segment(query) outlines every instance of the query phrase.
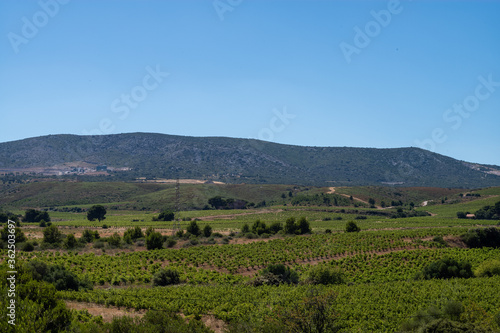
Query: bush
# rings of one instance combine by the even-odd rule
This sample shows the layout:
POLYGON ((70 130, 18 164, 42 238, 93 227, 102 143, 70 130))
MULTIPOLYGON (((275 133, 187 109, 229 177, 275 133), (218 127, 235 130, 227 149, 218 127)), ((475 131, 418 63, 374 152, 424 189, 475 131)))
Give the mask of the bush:
POLYGON ((52 225, 45 228, 43 233, 44 235, 43 241, 44 243, 53 244, 57 244, 61 242, 62 240, 63 235, 55 225, 52 225))
POLYGON ((255 234, 251 232, 249 232, 245 234, 245 237, 248 239, 255 239, 259 237, 255 234))
POLYGON ((279 279, 280 283, 295 284, 297 284, 299 280, 299 277, 297 272, 282 264, 271 264, 260 273, 263 275, 272 274, 274 275, 279 279))
POLYGON ((77 241, 74 235, 75 234, 68 234, 65 239, 63 245, 66 249, 72 249, 76 247, 77 243, 77 241))
POLYGON ((492 247, 500 247, 500 232, 497 228, 493 227, 487 228, 481 228, 468 230, 466 234, 462 235, 462 239, 467 246, 471 248, 492 247))
POLYGON ((296 232, 297 226, 295 222, 295 218, 293 217, 289 217, 285 222, 284 232, 287 234, 295 234, 296 232))
POLYGON ((204 237, 210 237, 212 234, 212 227, 209 225, 205 225, 205 227, 203 229, 203 233, 204 237))
POLYGON ((306 218, 305 217, 301 217, 298 222, 297 229, 301 235, 311 233, 312 229, 311 231, 310 225, 306 218))
POLYGON ((275 234, 284 229, 281 223, 277 222, 276 222, 272 224, 271 224, 269 228, 270 233, 275 234))
POLYGON ((95 240, 100 238, 98 231, 92 231, 88 229, 85 229, 83 232, 81 238, 79 239, 85 243, 91 243, 95 240))
POLYGON ((361 230, 354 221, 350 221, 346 224, 346 228, 345 231, 348 232, 359 232, 361 230))
MULTIPOLYGON (((21 230, 19 227, 14 227, 15 231, 14 231, 16 242, 22 243, 20 242, 25 242, 27 239, 25 235, 21 230)), ((7 242, 9 238, 8 237, 9 234, 12 234, 10 233, 10 229, 7 225, 1 230, 0 234, 1 236, 0 237, 2 241, 7 242)))
POLYGON ((163 247, 163 238, 160 232, 152 231, 146 238, 146 246, 147 250, 162 249, 163 247))
POLYGON ((260 235, 264 233, 269 233, 269 231, 265 223, 260 221, 260 219, 259 219, 255 221, 251 229, 254 234, 260 235))
POLYGON ((458 212, 456 213, 457 217, 457 218, 461 219, 465 219, 467 216, 465 215, 468 215, 464 212, 458 212))
POLYGON ((331 229, 326 229, 325 232, 327 234, 331 234, 332 233, 331 229))
POLYGON ((486 261, 481 264, 477 269, 474 274, 478 277, 490 277, 496 275, 500 275, 500 260, 489 260, 491 261, 486 261))
POLYGON ((135 226, 137 227, 127 229, 124 234, 123 238, 125 239, 129 239, 130 241, 127 243, 131 243, 131 242, 144 237, 144 235, 140 227, 139 226, 135 226))
POLYGON ((120 247, 121 243, 121 238, 119 234, 115 232, 112 236, 108 237, 107 241, 110 246, 113 247, 120 247))
POLYGON ((452 258, 444 258, 439 260, 435 261, 424 267, 424 269, 415 276, 415 279, 438 279, 461 278, 468 278, 473 277, 473 273, 471 269, 471 264, 467 262, 462 261, 458 261, 452 258))
POLYGON ((166 241, 165 242, 165 246, 168 248, 170 248, 176 245, 177 243, 177 241, 172 237, 168 237, 166 241))
POLYGON ((317 265, 310 270, 308 279, 311 284, 320 284, 324 285, 335 284, 340 284, 344 283, 344 274, 339 270, 329 268, 323 266, 317 265))
POLYGON ((22 245, 20 247, 21 250, 26 252, 30 252, 34 250, 34 245, 30 242, 24 242, 26 243, 21 243, 22 245))
POLYGON ((180 277, 178 272, 174 270, 170 269, 161 269, 153 275, 153 280, 152 278, 153 286, 164 286, 176 284, 180 283, 180 277))
POLYGON ((196 236, 200 236, 201 235, 201 231, 198 225, 197 225, 196 221, 191 221, 189 225, 187 226, 186 231, 191 234, 196 236))
POLYGON ((250 230, 249 225, 245 223, 242 227, 241 229, 241 233, 244 234, 248 233, 250 230))
POLYGON ((444 240, 442 236, 436 236, 434 237, 433 237, 432 241, 433 241, 444 246, 448 246, 448 244, 444 240))

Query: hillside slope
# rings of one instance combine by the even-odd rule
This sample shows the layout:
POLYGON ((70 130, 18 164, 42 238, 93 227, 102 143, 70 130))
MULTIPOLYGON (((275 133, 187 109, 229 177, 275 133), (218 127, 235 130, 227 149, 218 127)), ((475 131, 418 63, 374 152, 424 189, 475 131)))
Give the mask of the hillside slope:
POLYGON ((7 171, 14 169, 57 166, 68 164, 105 165, 116 168, 128 168, 132 170, 111 173, 118 179, 141 177, 206 179, 234 183, 265 183, 298 184, 325 186, 366 185, 385 185, 463 187, 471 188, 500 185, 500 176, 490 173, 500 171, 500 167, 467 163, 417 148, 376 149, 372 148, 328 147, 310 147, 286 145, 254 140, 217 137, 188 137, 146 133, 123 134, 97 136, 53 135, 0 143, 0 170, 7 171))

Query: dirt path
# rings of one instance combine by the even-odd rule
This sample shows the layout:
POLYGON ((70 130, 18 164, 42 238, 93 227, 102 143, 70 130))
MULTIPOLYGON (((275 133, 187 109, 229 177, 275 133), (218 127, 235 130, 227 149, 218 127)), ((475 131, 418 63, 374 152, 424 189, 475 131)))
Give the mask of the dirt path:
MULTIPOLYGON (((142 317, 146 312, 146 310, 141 310, 129 309, 121 307, 109 306, 94 303, 70 301, 65 300, 65 302, 68 309, 75 310, 87 310, 92 316, 102 316, 104 322, 108 323, 112 322, 113 318, 126 316, 133 317, 142 317)), ((203 315, 201 319, 204 324, 216 333, 223 333, 226 325, 222 320, 216 318, 212 315, 203 315)), ((185 317, 181 312, 179 315, 184 318, 185 317)))
MULTIPOLYGON (((364 200, 357 197, 352 196, 353 199, 354 200, 361 202, 367 205, 371 206, 371 204, 367 201, 364 200)), ((335 187, 329 187, 329 192, 328 190, 327 194, 331 194, 335 193, 336 189, 335 187)), ((345 197, 350 198, 351 196, 346 194, 338 193, 340 195, 345 197)), ((374 206, 378 209, 384 209, 383 207, 379 206, 374 206)), ((388 207, 387 207, 385 208, 390 208, 388 207)))

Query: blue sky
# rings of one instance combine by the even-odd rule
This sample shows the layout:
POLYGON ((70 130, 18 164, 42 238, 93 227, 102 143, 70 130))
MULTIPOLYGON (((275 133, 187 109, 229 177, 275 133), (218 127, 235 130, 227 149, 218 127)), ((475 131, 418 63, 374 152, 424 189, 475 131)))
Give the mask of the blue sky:
POLYGON ((0 142, 50 134, 72 134, 144 132, 199 136, 221 136, 264 139, 281 143, 315 146, 347 146, 384 148, 418 146, 462 160, 500 165, 500 19, 500 1, 308 1, 232 0, 166 1, 52 0, 30 1, 1 0, 0 5, 0 142))

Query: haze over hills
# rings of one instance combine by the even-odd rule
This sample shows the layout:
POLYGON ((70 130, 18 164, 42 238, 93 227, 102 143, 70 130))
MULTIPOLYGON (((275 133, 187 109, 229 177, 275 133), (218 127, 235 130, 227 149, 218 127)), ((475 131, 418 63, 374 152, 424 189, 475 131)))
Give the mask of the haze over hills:
POLYGON ((308 147, 279 144, 250 139, 241 139, 221 137, 193 137, 146 133, 122 134, 96 136, 56 135, 38 137, 4 143, 0 143, 0 172, 42 172, 51 168, 60 172, 93 170, 98 166, 107 166, 108 180, 121 180, 141 177, 158 178, 186 178, 219 181, 231 183, 270 183, 326 186, 375 185, 425 186, 474 188, 500 185, 500 167, 465 162, 418 148, 393 148, 389 149, 334 147, 308 147))

